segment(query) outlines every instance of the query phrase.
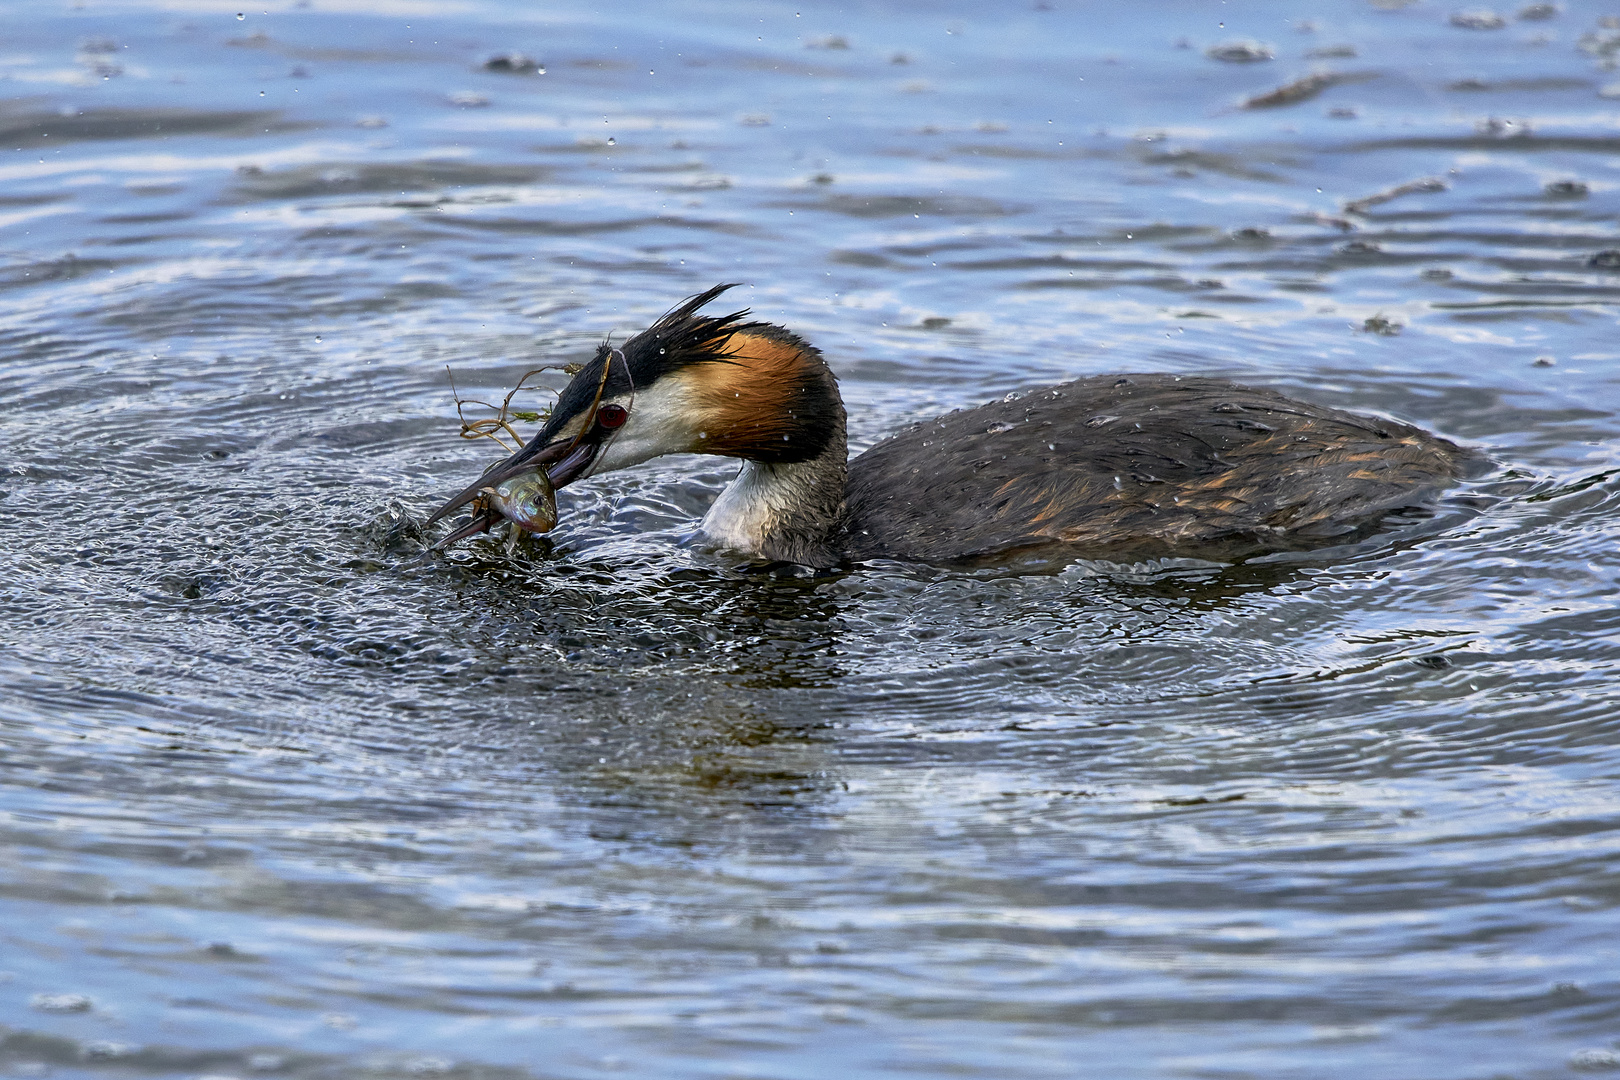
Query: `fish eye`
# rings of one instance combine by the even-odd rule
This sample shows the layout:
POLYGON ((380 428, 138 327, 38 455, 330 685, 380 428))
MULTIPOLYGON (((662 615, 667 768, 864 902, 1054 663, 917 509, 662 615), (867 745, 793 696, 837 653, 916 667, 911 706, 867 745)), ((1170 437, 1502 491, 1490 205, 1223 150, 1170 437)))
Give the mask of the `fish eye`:
POLYGON ((628 411, 622 406, 615 404, 608 404, 602 406, 596 413, 596 422, 601 428, 614 429, 623 425, 628 418, 628 411))

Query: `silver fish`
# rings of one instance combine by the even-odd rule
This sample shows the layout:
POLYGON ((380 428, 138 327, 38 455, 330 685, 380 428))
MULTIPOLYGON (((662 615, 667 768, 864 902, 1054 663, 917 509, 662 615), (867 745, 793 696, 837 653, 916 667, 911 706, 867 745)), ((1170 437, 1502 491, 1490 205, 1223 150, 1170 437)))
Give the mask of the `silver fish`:
POLYGON ((537 534, 549 531, 556 526, 558 518, 554 488, 544 469, 510 478, 493 487, 481 489, 488 498, 490 507, 524 531, 537 534))

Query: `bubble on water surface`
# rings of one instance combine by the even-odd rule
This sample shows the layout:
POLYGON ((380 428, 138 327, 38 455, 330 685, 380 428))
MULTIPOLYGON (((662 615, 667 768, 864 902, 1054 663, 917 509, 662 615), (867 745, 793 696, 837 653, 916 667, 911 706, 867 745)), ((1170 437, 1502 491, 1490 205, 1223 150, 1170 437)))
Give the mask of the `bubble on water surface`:
POLYGON ((1568 1063, 1570 1068, 1582 1071, 1607 1071, 1620 1070, 1620 1053, 1607 1049, 1597 1048, 1576 1051, 1569 1056, 1568 1063))
POLYGON ((488 72, 515 74, 544 74, 546 69, 542 64, 521 52, 510 52, 495 55, 484 61, 482 68, 488 72))
POLYGON ((109 1040, 95 1040, 84 1045, 82 1052, 83 1059, 90 1061, 112 1061, 130 1057, 138 1053, 141 1049, 138 1045, 109 1040))
POLYGON ((43 1012, 60 1013, 89 1012, 93 1007, 92 999, 85 995, 73 993, 36 993, 29 998, 30 1007, 43 1012))
POLYGON ((1528 120, 1517 118, 1509 118, 1490 116, 1478 121, 1475 126, 1476 133, 1499 138, 1527 138, 1531 133, 1532 129, 1528 120))
POLYGON ((1206 48, 1205 55, 1212 59, 1233 63, 1251 63, 1272 60, 1276 54, 1273 46, 1251 39, 1244 39, 1217 43, 1206 48))

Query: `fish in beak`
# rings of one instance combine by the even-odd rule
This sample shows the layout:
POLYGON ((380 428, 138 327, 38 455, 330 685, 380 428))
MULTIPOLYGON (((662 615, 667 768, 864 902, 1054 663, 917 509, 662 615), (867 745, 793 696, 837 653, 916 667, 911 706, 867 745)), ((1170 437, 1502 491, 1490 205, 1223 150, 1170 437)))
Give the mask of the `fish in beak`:
MULTIPOLYGON (((473 517, 434 546, 441 548, 465 538, 485 531, 505 520, 511 520, 529 532, 546 531, 536 527, 535 514, 518 509, 527 500, 514 484, 527 474, 539 474, 535 479, 549 491, 562 487, 586 472, 594 459, 601 442, 587 439, 562 439, 546 443, 538 437, 505 460, 495 465, 476 481, 438 508, 427 521, 432 524, 468 503, 476 503, 473 517)), ((546 528, 555 523, 554 515, 546 528)))
MULTIPOLYGON (((589 408, 554 409, 551 418, 532 440, 439 507, 427 520, 430 525, 468 503, 474 504, 471 518, 434 546, 439 549, 510 520, 528 531, 539 532, 534 514, 520 508, 532 502, 533 491, 518 492, 512 485, 527 474, 548 491, 561 488, 589 472, 600 451, 629 417, 626 409, 616 404, 599 405, 612 363, 625 364, 622 351, 604 346, 594 361, 572 381, 559 400, 559 407, 588 394, 589 408)), ((544 528, 555 524, 554 515, 544 528)))

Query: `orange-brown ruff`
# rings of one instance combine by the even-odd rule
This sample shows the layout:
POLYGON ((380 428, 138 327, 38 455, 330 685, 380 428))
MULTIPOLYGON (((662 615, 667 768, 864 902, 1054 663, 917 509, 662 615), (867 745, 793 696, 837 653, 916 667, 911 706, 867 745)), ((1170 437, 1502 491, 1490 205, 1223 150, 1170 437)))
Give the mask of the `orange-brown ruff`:
POLYGON ((700 434, 707 434, 693 446, 694 451, 743 458, 763 458, 810 437, 812 429, 825 424, 817 410, 825 410, 825 403, 809 401, 818 382, 825 381, 835 389, 837 383, 818 353, 794 336, 776 327, 757 326, 740 330, 718 341, 716 352, 731 362, 692 365, 677 376, 689 386, 700 434))
MULTIPOLYGON (((435 519, 471 499, 482 484, 544 466, 557 486, 669 453, 698 452, 742 458, 743 468, 703 520, 709 542, 753 557, 819 566, 872 558, 941 562, 981 561, 1041 547, 1062 555, 1124 558, 1181 555, 1228 558, 1332 543, 1372 531, 1390 512, 1421 505, 1483 463, 1479 454, 1409 425, 1309 404, 1216 378, 1149 374, 1093 376, 916 424, 848 461, 844 411, 833 374, 818 350, 782 327, 745 321, 746 311, 711 318, 698 310, 730 286, 718 286, 682 304, 618 350, 605 344, 562 393, 547 425, 529 444, 442 507, 435 519)), ((488 528, 498 517, 470 521, 455 536, 488 528)))

